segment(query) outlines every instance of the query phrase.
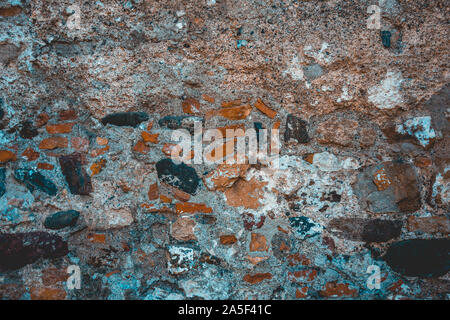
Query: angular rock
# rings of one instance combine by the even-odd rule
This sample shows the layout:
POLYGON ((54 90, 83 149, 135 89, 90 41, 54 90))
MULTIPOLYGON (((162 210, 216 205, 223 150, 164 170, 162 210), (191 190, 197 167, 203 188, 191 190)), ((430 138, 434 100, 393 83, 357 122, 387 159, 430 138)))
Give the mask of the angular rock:
POLYGON ((197 240, 194 231, 196 224, 194 220, 186 217, 180 217, 172 224, 171 233, 172 237, 180 241, 184 241, 197 240))
POLYGON ((192 135, 194 132, 194 126, 195 122, 201 122, 201 124, 204 120, 203 118, 195 116, 165 116, 158 121, 159 126, 161 127, 165 127, 172 130, 181 129, 187 129, 192 135))
POLYGON ((444 215, 445 216, 421 217, 410 216, 408 219, 408 230, 413 232, 418 231, 432 234, 437 233, 446 234, 450 234, 450 221, 449 217, 444 215))
POLYGON ((14 172, 14 177, 19 181, 25 184, 29 191, 32 192, 37 189, 46 193, 52 196, 56 195, 57 191, 57 187, 52 181, 48 179, 39 172, 35 170, 31 169, 16 169, 14 172))
POLYGON ((323 229, 321 225, 316 223, 309 218, 304 216, 299 216, 301 217, 290 217, 289 219, 289 223, 291 227, 291 228, 295 230, 296 236, 302 239, 306 239, 317 235, 321 233, 323 229))
POLYGON ((358 122, 356 121, 344 118, 333 117, 321 123, 320 123, 316 131, 318 137, 317 139, 320 144, 334 144, 342 146, 349 146, 353 143, 357 136, 358 132, 358 122))
POLYGON ((14 45, 15 44, 4 43, 0 43, 0 64, 2 64, 6 66, 11 62, 15 60, 16 60, 20 53, 20 48, 14 45))
POLYGON ((89 195, 92 190, 91 178, 86 172, 82 165, 81 156, 80 154, 75 153, 70 155, 62 156, 58 159, 61 167, 62 172, 65 177, 67 184, 68 182, 69 189, 72 194, 85 195, 89 195))
POLYGON ((328 228, 334 234, 341 238, 342 238, 354 241, 375 242, 385 242, 400 236, 403 222, 399 220, 366 219, 362 218, 335 218, 330 221, 328 228))
POLYGON ((4 168, 0 168, 0 197, 1 197, 5 194, 6 190, 5 182, 6 178, 6 169, 4 168))
POLYGON ((156 163, 156 168, 158 177, 161 181, 166 183, 183 191, 192 195, 195 194, 199 182, 199 178, 194 168, 188 166, 184 163, 176 164, 170 159, 166 158, 161 160, 156 163))
POLYGON ((140 123, 148 120, 149 118, 148 114, 144 112, 118 112, 120 113, 116 113, 110 114, 101 119, 102 124, 105 125, 109 124, 117 126, 128 126, 135 127, 140 124, 140 123))
POLYGON ((307 130, 307 122, 293 115, 289 114, 286 120, 286 126, 284 136, 285 143, 289 143, 292 140, 296 141, 299 143, 308 143, 310 140, 307 130))
POLYGON ((450 239, 443 239, 418 239, 406 240, 393 243, 389 248, 383 258, 386 262, 393 270, 406 276, 417 277, 439 277, 445 275, 450 269, 450 239))
POLYGON ((49 229, 57 230, 60 229, 70 226, 74 226, 76 223, 78 219, 80 214, 78 211, 72 210, 66 210, 68 211, 63 211, 57 212, 51 215, 47 216, 44 222, 44 226, 49 229))
POLYGON ((382 164, 365 168, 358 176, 358 180, 353 186, 354 191, 358 198, 362 207, 370 210, 376 213, 403 212, 414 212, 421 208, 421 200, 417 177, 413 167, 410 164, 397 161, 395 162, 386 162, 382 164), (389 180, 389 184, 379 190, 376 184, 377 178, 374 182, 375 173, 384 167, 384 179, 389 180))
POLYGON ((20 137, 24 139, 31 139, 39 134, 38 133, 38 132, 31 121, 23 121, 25 122, 21 123, 21 128, 19 132, 20 137))
POLYGON ((67 242, 63 241, 61 237, 57 235, 53 235, 45 232, 31 232, 27 233, 0 234, 0 272, 8 270, 13 270, 21 268, 26 265, 34 262, 41 258, 47 259, 56 258, 64 256, 68 253, 68 249, 67 242))
POLYGON ((303 71, 304 75, 307 79, 311 81, 317 78, 318 78, 324 74, 324 72, 322 68, 319 64, 312 64, 303 67, 303 71))

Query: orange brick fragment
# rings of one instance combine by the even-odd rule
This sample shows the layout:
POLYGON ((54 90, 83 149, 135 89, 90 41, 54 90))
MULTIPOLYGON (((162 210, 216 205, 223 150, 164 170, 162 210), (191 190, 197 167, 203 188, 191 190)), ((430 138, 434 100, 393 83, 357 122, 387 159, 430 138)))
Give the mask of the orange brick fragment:
POLYGON ((64 120, 62 121, 69 120, 74 120, 78 118, 77 114, 75 110, 71 109, 72 110, 63 110, 59 111, 59 116, 60 120, 64 120))
POLYGON ((299 299, 305 298, 307 297, 308 287, 302 287, 304 288, 300 288, 300 291, 297 287, 296 292, 296 298, 299 299))
POLYGON ((141 136, 144 142, 157 143, 158 143, 158 140, 159 134, 151 134, 145 131, 143 131, 142 133, 141 131, 141 136))
POLYGON ((335 281, 331 282, 327 282, 324 289, 320 291, 320 295, 324 297, 337 297, 350 296, 352 297, 357 295, 357 290, 355 289, 350 289, 348 284, 340 283, 338 283, 335 281))
POLYGON ((101 172, 103 168, 106 164, 107 161, 104 159, 102 159, 92 164, 90 168, 92 175, 92 176, 96 175, 101 172))
POLYGON ((378 191, 382 191, 388 188, 391 183, 388 176, 387 175, 384 168, 382 168, 378 170, 373 174, 373 181, 377 187, 378 191))
POLYGON ((202 99, 206 101, 211 103, 215 103, 215 98, 205 94, 203 94, 202 97, 202 99))
POLYGON ((252 233, 251 236, 251 240, 250 245, 249 247, 251 252, 258 251, 267 251, 268 249, 266 237, 264 235, 256 233, 252 233))
POLYGON ((38 163, 37 166, 38 169, 47 170, 52 170, 54 169, 54 165, 47 163, 38 163))
POLYGON ((193 98, 186 98, 182 103, 182 109, 184 113, 191 114, 196 114, 200 112, 200 103, 197 99, 193 98))
POLYGON ((219 110, 219 115, 230 120, 241 120, 247 118, 249 114, 250 114, 252 110, 251 106, 247 105, 243 105, 245 106, 229 107, 219 110))
POLYGON ((26 148, 22 154, 22 156, 27 158, 27 161, 33 161, 39 158, 40 154, 32 149, 33 148, 26 148))
POLYGON ((30 288, 30 296, 31 300, 64 300, 66 297, 66 293, 64 290, 56 288, 38 288, 32 287, 34 288, 30 288))
POLYGON ((188 155, 185 155, 181 154, 182 150, 180 146, 176 144, 167 143, 163 145, 162 152, 167 156, 172 158, 174 157, 176 158, 183 157, 183 158, 179 160, 188 160, 193 158, 194 157, 194 153, 193 149, 188 155))
POLYGON ((135 146, 133 146, 132 150, 140 153, 145 154, 149 151, 149 147, 147 146, 143 140, 139 140, 135 146))
POLYGON ((148 196, 149 200, 156 200, 158 198, 159 194, 158 184, 157 183, 153 183, 155 184, 150 185, 148 193, 148 196))
POLYGON ((270 273, 257 273, 253 275, 248 274, 244 276, 243 280, 251 284, 256 284, 261 282, 266 279, 272 279, 272 274, 270 273))
POLYGON ((204 213, 212 213, 212 208, 208 207, 203 203, 197 203, 183 202, 179 202, 175 204, 176 212, 177 213, 195 213, 199 212, 204 213))
POLYGON ((108 144, 109 142, 110 141, 106 138, 102 137, 97 137, 96 139, 96 143, 99 145, 104 146, 108 144))
POLYGON ((49 134, 68 133, 70 133, 71 132, 74 125, 74 123, 64 123, 60 124, 50 124, 46 126, 46 129, 49 134))
POLYGON ((242 129, 242 133, 241 131, 233 132, 234 136, 233 134, 234 137, 245 136, 245 126, 242 124, 237 124, 235 125, 230 125, 222 127, 217 128, 217 130, 219 130, 224 138, 233 138, 230 136, 231 137, 227 137, 227 130, 233 130, 235 131, 239 129, 242 129))
POLYGON ((114 274, 120 273, 120 271, 119 270, 115 270, 110 272, 109 272, 106 274, 104 275, 107 277, 109 277, 113 275, 114 274))
POLYGON ((105 244, 106 242, 106 235, 104 234, 100 234, 97 233, 93 234, 89 234, 87 239, 93 243, 105 244))
POLYGON ((45 286, 51 286, 56 284, 60 282, 66 281, 69 276, 69 274, 64 269, 52 268, 47 268, 49 269, 44 269, 42 272, 42 278, 41 276, 42 281, 45 286))
POLYGON ((68 145, 68 139, 64 137, 50 137, 52 138, 43 139, 39 145, 39 148, 45 150, 50 150, 58 148, 66 148, 68 145))
POLYGON ((163 203, 172 203, 172 199, 164 195, 160 195, 160 201, 163 203))
POLYGON ((191 195, 177 188, 173 187, 172 190, 174 198, 180 201, 186 202, 189 201, 191 195))
POLYGON ((254 106, 260 111, 270 118, 273 119, 277 114, 277 112, 267 106, 262 100, 258 98, 254 106))
POLYGON ((95 157, 94 158, 99 156, 103 154, 108 151, 110 147, 109 146, 108 144, 107 146, 106 146, 102 148, 98 148, 91 151, 91 157, 95 157))
POLYGON ((241 105, 241 101, 240 99, 236 99, 236 100, 229 101, 225 101, 221 103, 221 107, 223 108, 227 108, 239 106, 241 105))
POLYGON ((417 167, 424 168, 428 167, 432 165, 432 162, 431 158, 427 157, 417 157, 415 160, 415 164, 417 167))
POLYGON ((16 154, 8 150, 0 150, 0 163, 5 163, 9 161, 15 161, 16 159, 16 154))
POLYGON ((229 245, 233 244, 237 242, 237 237, 236 239, 235 235, 224 235, 220 236, 220 243, 223 245, 229 245))

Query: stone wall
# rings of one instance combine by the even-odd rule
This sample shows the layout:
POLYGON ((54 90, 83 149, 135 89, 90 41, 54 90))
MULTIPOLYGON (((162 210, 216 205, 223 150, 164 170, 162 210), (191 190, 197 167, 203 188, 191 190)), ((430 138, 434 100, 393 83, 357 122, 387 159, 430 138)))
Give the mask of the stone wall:
MULTIPOLYGON (((1 0, 0 11, 0 299, 448 299, 449 287, 449 228, 450 178, 448 5, 442 0, 327 1, 135 0, 78 1, 74 0, 1 0), (262 158, 257 163, 233 164, 178 164, 171 159, 176 143, 171 135, 177 128, 192 133, 197 122, 207 129, 279 129, 281 143, 278 167, 262 158), (81 289, 72 289, 68 283, 68 266, 80 267, 81 289), (379 13, 380 27, 368 24, 379 13), (372 286, 378 275, 379 286, 372 286)), ((199 156, 197 148, 188 158, 199 156)))

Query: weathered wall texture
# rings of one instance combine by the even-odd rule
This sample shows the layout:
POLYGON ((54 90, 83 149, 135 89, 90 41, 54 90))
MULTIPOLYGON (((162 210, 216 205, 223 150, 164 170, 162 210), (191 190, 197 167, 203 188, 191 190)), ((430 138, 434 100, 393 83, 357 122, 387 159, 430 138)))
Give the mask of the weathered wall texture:
POLYGON ((450 183, 448 2, 439 0, 331 1, 132 0, 128 1, 2 0, 0 4, 0 293, 1 299, 288 299, 448 299, 449 287, 449 219, 450 183), (169 160, 172 129, 185 128, 191 131, 194 120, 202 120, 204 128, 280 128, 281 145, 280 168, 275 170, 270 163, 231 166, 175 165, 169 160), (81 267, 81 290, 67 288, 67 266, 81 267), (375 4, 381 8, 381 30, 367 28, 368 7, 375 4), (371 264, 380 267, 380 289, 367 287, 371 264))

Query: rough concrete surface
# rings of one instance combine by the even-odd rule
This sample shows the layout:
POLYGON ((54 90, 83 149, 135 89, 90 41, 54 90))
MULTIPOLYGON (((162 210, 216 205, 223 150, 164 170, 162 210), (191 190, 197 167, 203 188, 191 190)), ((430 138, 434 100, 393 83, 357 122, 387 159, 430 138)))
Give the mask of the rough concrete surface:
POLYGON ((448 299, 450 291, 449 265, 450 200, 449 11, 448 1, 406 0, 309 0, 196 0, 96 0, 0 0, 0 299, 448 299), (280 130, 279 166, 261 156, 256 163, 234 164, 193 163, 211 143, 205 140, 181 164, 171 159, 177 143, 171 135, 177 130, 193 135, 199 123, 206 129, 280 130))

